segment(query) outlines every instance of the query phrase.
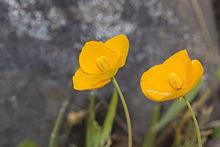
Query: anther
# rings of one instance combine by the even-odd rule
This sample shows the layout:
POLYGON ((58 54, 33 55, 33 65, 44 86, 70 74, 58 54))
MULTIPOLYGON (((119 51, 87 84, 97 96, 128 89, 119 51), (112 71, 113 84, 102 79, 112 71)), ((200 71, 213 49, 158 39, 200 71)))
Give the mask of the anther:
POLYGON ((182 89, 183 85, 182 81, 178 75, 174 72, 170 72, 168 75, 168 81, 172 88, 177 89, 175 90, 179 90, 182 89))
POLYGON ((101 72, 104 72, 112 70, 111 69, 110 63, 108 59, 104 56, 99 56, 101 57, 97 57, 96 60, 96 65, 101 72))

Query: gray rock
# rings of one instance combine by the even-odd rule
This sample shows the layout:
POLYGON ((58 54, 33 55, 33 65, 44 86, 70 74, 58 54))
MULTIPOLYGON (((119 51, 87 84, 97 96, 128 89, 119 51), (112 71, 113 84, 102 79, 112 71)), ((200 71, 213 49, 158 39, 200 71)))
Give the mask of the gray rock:
MULTIPOLYGON (((100 40, 104 41, 111 37, 122 33, 127 35, 130 41, 130 50, 125 67, 119 70, 116 77, 125 95, 126 99, 131 115, 134 135, 136 140, 142 142, 155 105, 156 103, 145 98, 140 89, 139 82, 142 73, 154 65, 161 63, 168 57, 179 50, 187 48, 191 57, 200 59, 204 65, 206 82, 204 88, 217 86, 216 75, 215 76, 217 66, 220 62, 219 53, 217 48, 211 48, 207 45, 190 1, 162 0, 112 0, 108 1, 96 0, 82 0, 78 1, 68 0, 58 1, 60 0, 0 0, 0 79, 0 146, 14 146, 23 140, 29 138, 35 140, 42 146, 47 146, 50 133, 52 129, 61 103, 66 97, 71 98, 73 102, 71 108, 75 111, 83 108, 87 108, 89 100, 88 96, 88 92, 79 92, 72 90, 72 76, 74 73, 74 63, 78 63, 78 56, 83 45, 86 41, 93 40, 100 40)), ((216 32, 214 24, 211 3, 210 1, 202 0, 201 5, 215 47, 217 43, 216 32)), ((111 96, 113 84, 109 84, 98 91, 103 99, 107 99, 111 96)), ((214 116, 219 118, 220 114, 218 105, 220 103, 215 94, 208 100, 214 104, 214 116)), ((118 116, 124 118, 123 110, 121 108, 118 116)), ((172 102, 164 102, 165 108, 172 102)))

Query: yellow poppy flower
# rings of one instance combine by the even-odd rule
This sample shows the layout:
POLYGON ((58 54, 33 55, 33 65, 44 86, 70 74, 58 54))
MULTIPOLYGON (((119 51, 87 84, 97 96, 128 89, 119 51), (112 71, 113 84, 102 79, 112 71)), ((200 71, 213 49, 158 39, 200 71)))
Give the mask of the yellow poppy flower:
POLYGON ((201 61, 195 60, 197 59, 191 60, 189 57, 186 50, 183 50, 178 52, 169 58, 162 64, 151 67, 150 69, 143 74, 140 83, 142 90, 145 95, 145 96, 154 101, 162 101, 174 99, 180 96, 180 101, 182 97, 183 96, 195 87, 200 80, 202 76, 203 72, 203 68, 200 62, 201 61))
POLYGON ((117 36, 116 36, 108 40, 104 43, 100 41, 90 41, 86 43, 85 44, 80 54, 79 59, 80 68, 78 69, 73 77, 73 81, 74 89, 79 90, 85 90, 96 89, 102 87, 111 81, 111 79, 117 72, 119 68, 125 65, 125 63, 127 56, 129 48, 129 42, 126 36, 122 34, 117 36))

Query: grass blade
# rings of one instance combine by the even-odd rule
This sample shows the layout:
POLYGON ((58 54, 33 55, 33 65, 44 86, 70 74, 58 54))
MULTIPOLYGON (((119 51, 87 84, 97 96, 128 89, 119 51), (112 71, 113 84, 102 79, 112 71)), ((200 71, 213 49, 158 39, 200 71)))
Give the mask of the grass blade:
POLYGON ((94 127, 95 113, 95 104, 94 99, 94 95, 91 91, 90 101, 89 110, 89 116, 87 122, 86 138, 86 147, 92 147, 93 137, 94 137, 93 135, 94 131, 94 127))
POLYGON ((160 114, 161 104, 162 103, 157 103, 154 113, 152 117, 152 119, 147 133, 144 141, 143 147, 153 147, 153 146, 155 139, 155 138, 157 134, 157 130, 153 130, 153 128, 157 122, 160 114))
POLYGON ((101 128, 95 119, 95 112, 98 106, 99 105, 95 105, 94 96, 93 92, 91 92, 90 99, 89 112, 89 116, 87 122, 86 139, 86 147, 100 147, 101 139, 101 130, 102 130, 101 128))
POLYGON ((106 117, 104 123, 102 131, 101 140, 102 143, 100 144, 104 145, 107 141, 108 140, 112 130, 113 123, 115 116, 116 111, 118 102, 118 96, 117 91, 115 88, 114 90, 110 104, 106 117))
POLYGON ((220 83, 220 66, 217 71, 217 77, 220 83))
POLYGON ((26 140, 22 142, 16 147, 40 147, 36 144, 38 143, 33 142, 35 141, 28 140, 26 140))

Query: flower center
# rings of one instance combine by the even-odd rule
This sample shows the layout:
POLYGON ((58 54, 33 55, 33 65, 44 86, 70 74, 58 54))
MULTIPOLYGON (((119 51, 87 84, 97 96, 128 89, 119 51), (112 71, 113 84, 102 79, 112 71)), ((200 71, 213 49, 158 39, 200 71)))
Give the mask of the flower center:
POLYGON ((182 89, 183 85, 182 81, 178 75, 174 72, 170 72, 168 75, 168 81, 172 88, 179 90, 182 89))
POLYGON ((96 60, 96 65, 101 72, 104 72, 112 70, 111 69, 109 60, 104 56, 99 56, 101 57, 97 57, 96 60))

